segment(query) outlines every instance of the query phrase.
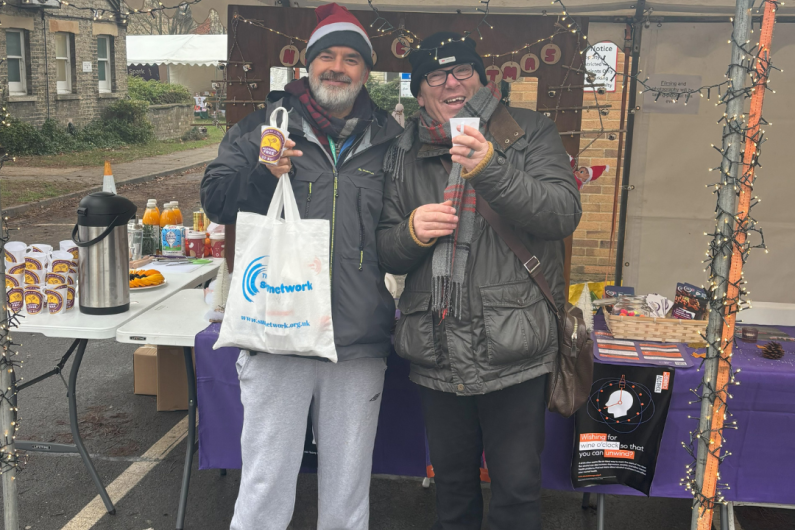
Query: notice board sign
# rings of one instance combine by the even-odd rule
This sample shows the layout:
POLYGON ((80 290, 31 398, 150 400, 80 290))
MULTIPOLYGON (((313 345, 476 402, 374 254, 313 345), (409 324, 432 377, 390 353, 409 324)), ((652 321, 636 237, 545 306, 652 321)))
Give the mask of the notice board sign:
POLYGON ((657 457, 673 390, 675 371, 670 367, 656 367, 624 366, 599 363, 594 364, 594 380, 588 402, 575 414, 575 446, 571 470, 573 487, 582 487, 609 484, 621 484, 631 487, 648 495, 654 475, 657 457))
MULTIPOLYGON (((603 85, 606 92, 616 92, 616 81, 618 77, 616 71, 619 46, 611 42, 602 42, 594 45, 586 50, 586 55, 585 70, 592 73, 596 76, 593 84, 599 84, 603 85)), ((595 91, 594 87, 585 87, 583 91, 595 91)), ((587 77, 587 73, 584 76, 584 83, 588 84, 587 77)))

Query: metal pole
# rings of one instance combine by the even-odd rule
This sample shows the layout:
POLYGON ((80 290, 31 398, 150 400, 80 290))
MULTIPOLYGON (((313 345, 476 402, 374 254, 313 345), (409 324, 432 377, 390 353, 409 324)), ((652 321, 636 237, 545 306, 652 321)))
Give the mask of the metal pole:
MULTIPOLYGON (((695 474, 696 492, 701 493, 704 483, 712 438, 711 434, 713 413, 716 403, 711 399, 717 390, 718 375, 721 363, 720 352, 714 350, 713 345, 720 343, 723 329, 723 311, 710 310, 707 329, 708 353, 704 365, 703 388, 697 441, 698 445, 695 474)), ((721 243, 725 240, 732 241, 735 224, 733 214, 736 210, 737 196, 733 185, 720 186, 718 194, 718 204, 719 212, 713 245, 722 250, 713 263, 714 277, 719 281, 712 291, 713 301, 724 301, 728 288, 727 280, 730 272, 732 248, 721 243)), ((727 103, 726 116, 743 115, 745 98, 740 93, 744 87, 746 70, 740 66, 746 53, 735 43, 745 43, 750 37, 751 14, 750 10, 753 0, 737 0, 736 5, 730 67, 728 93, 736 92, 736 96, 727 103)), ((735 161, 741 160, 740 151, 744 146, 741 132, 728 126, 731 120, 727 119, 723 131, 723 151, 725 155, 721 164, 721 181, 739 178, 743 167, 735 161)), ((698 530, 703 508, 699 497, 695 497, 691 522, 691 530, 698 530)), ((707 506, 708 516, 711 525, 711 506, 707 506)), ((709 476, 712 481, 714 477, 715 469, 709 476)))
MULTIPOLYGON (((16 460, 17 456, 14 443, 15 429, 15 413, 12 406, 13 396, 8 394, 13 393, 14 382, 10 357, 12 354, 9 349, 10 344, 9 333, 9 309, 7 305, 7 297, 3 294, 3 320, 0 329, 0 349, 4 358, 0 365, 0 392, 5 392, 6 400, 0 402, 0 434, 4 435, 0 442, 3 446, 1 457, 3 461, 11 460, 14 464, 7 467, 2 474, 3 500, 4 510, 4 530, 19 530, 18 507, 18 492, 16 480, 16 460)), ((0 258, 0 279, 5 293, 5 258, 3 254, 0 258)), ((0 233, 3 229, 2 222, 2 206, 0 200, 0 233)), ((0 240, 0 251, 5 243, 0 240)), ((0 467, 5 467, 1 462, 0 467)), ((0 156, 5 157, 4 152, 0 156)))
POLYGON ((629 89, 629 114, 627 118, 625 154, 623 164, 623 175, 621 183, 621 197, 618 228, 615 271, 615 285, 619 286, 622 282, 624 251, 624 243, 626 228, 627 209, 630 175, 630 170, 633 142, 633 137, 635 121, 635 113, 638 89, 637 79, 641 47, 641 41, 643 25, 643 15, 645 8, 645 0, 640 0, 636 5, 636 10, 633 22, 630 88, 629 89))

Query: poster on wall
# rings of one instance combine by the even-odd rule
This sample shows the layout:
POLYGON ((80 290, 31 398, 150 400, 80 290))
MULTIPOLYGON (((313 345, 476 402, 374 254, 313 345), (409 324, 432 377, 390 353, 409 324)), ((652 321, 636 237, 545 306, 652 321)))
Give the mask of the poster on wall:
POLYGON ((588 402, 575 414, 575 447, 571 468, 572 486, 583 487, 610 484, 623 484, 648 495, 654 475, 659 448, 672 395, 675 373, 673 369, 660 367, 619 366, 597 362, 594 366, 594 380, 588 402))
MULTIPOLYGON (((602 42, 594 45, 586 50, 586 56, 585 71, 595 74, 595 78, 592 84, 603 85, 606 92, 616 92, 616 82, 618 78, 616 74, 618 53, 619 49, 618 45, 611 42, 602 42)), ((597 89, 593 87, 586 87, 582 90, 592 92, 597 89)), ((588 75, 584 74, 585 84, 588 84, 588 75)))
POLYGON ((645 84, 656 90, 644 90, 642 111, 650 113, 681 114, 697 114, 699 109, 699 103, 702 98, 699 93, 689 93, 703 86, 701 76, 672 74, 651 74, 645 84))

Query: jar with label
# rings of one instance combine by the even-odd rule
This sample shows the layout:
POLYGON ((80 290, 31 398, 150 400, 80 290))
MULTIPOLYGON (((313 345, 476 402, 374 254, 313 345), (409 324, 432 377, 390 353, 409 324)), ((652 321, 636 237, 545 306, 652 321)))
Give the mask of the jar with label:
POLYGON ((175 225, 168 225, 163 228, 161 234, 161 242, 162 254, 165 256, 184 256, 185 251, 183 233, 183 227, 175 225))

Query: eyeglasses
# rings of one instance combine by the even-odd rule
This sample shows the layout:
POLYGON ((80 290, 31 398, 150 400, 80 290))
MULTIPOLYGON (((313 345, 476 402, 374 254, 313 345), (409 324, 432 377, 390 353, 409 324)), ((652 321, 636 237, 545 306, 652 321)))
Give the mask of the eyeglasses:
POLYGON ((457 80, 462 81, 471 78, 474 74, 474 68, 472 63, 458 65, 450 70, 435 70, 425 75, 425 78, 429 86, 434 87, 443 85, 447 82, 448 75, 452 75, 457 80))

